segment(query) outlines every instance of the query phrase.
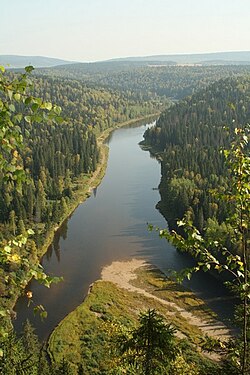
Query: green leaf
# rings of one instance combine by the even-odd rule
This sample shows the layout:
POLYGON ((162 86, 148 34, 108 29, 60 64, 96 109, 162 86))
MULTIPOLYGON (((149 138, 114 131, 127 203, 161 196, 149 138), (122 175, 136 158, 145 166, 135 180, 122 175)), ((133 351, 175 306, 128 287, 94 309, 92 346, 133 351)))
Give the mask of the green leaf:
POLYGON ((43 121, 43 117, 42 116, 38 114, 39 115, 35 115, 33 118, 33 121, 39 124, 40 123, 43 121))
POLYGON ((9 109, 11 112, 15 112, 15 106, 12 104, 9 105, 9 109))
POLYGON ((43 107, 46 109, 50 111, 52 108, 52 103, 48 102, 44 102, 46 103, 43 103, 43 107))
POLYGON ((7 91, 10 101, 11 99, 12 101, 13 91, 8 89, 7 91))
POLYGON ((24 105, 28 105, 32 102, 32 98, 30 97, 29 97, 27 98, 26 98, 24 102, 26 104, 24 105))
POLYGON ((185 225, 186 223, 184 221, 180 220, 178 222, 177 220, 177 225, 180 227, 185 225))
POLYGON ((38 107, 39 109, 39 104, 35 103, 34 102, 31 106, 31 108, 33 112, 37 111, 38 107))
POLYGON ((20 123, 23 117, 24 116, 20 113, 21 114, 16 114, 14 118, 18 123, 20 123))
POLYGON ((42 320, 46 318, 47 318, 47 314, 48 316, 47 311, 41 311, 40 314, 40 316, 42 320))
POLYGON ((32 117, 30 116, 25 116, 24 118, 26 122, 31 123, 32 119, 32 117))
POLYGON ((27 66, 26 65, 25 70, 27 73, 31 73, 34 69, 34 67, 30 65, 31 66, 27 66))
POLYGON ((236 108, 234 104, 233 103, 229 103, 228 105, 230 109, 232 109, 234 112, 236 109, 236 108))
POLYGON ((14 99, 17 101, 20 101, 21 95, 19 93, 15 93, 14 95, 14 99))
POLYGON ((60 115, 61 111, 61 108, 59 106, 55 106, 54 109, 55 114, 60 115))

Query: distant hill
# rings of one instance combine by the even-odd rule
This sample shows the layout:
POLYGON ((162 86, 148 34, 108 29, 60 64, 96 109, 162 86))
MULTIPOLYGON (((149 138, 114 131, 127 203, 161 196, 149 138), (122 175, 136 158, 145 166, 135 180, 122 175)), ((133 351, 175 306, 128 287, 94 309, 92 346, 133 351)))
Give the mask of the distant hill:
POLYGON ((220 52, 196 54, 178 54, 162 55, 140 56, 135 56, 123 58, 116 58, 104 61, 99 61, 92 63, 83 63, 41 56, 30 56, 8 55, 0 55, 0 64, 8 68, 24 68, 25 66, 32 65, 36 68, 48 68, 72 64, 72 66, 79 64, 89 70, 97 71, 104 68, 110 70, 111 70, 117 67, 109 63, 119 63, 118 67, 128 68, 133 63, 134 67, 144 65, 183 65, 187 64, 190 65, 194 64, 209 65, 250 65, 250 51, 238 51, 236 52, 220 52))
POLYGON ((0 55, 0 65, 1 65, 7 68, 23 68, 26 66, 31 65, 35 67, 35 68, 48 67, 52 67, 60 65, 70 64, 74 63, 72 61, 68 61, 60 59, 40 56, 30 56, 8 55, 0 55))
POLYGON ((145 56, 131 57, 112 59, 108 61, 113 61, 150 62, 174 62, 177 64, 199 64, 206 65, 210 64, 212 65, 219 64, 217 65, 230 64, 250 64, 250 51, 239 51, 235 52, 217 52, 213 53, 193 54, 159 55, 145 56))

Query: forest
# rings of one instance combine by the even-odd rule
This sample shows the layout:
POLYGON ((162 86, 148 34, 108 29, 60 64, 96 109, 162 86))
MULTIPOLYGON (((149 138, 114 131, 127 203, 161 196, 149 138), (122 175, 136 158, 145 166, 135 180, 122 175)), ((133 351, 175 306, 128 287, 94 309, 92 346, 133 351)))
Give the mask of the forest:
POLYGON ((226 191, 230 182, 227 177, 227 168, 224 155, 220 151, 224 148, 228 148, 232 139, 232 135, 234 127, 243 127, 247 124, 250 114, 249 97, 250 89, 250 80, 248 75, 242 77, 222 79, 214 83, 190 97, 183 99, 175 105, 162 113, 154 128, 148 130, 145 134, 144 145, 151 145, 154 151, 160 154, 162 173, 160 187, 161 201, 157 205, 172 227, 176 227, 176 220, 182 218, 186 212, 191 217, 198 229, 202 231, 208 225, 211 236, 219 231, 225 238, 225 242, 230 240, 230 229, 225 222, 228 213, 226 206, 219 198, 210 194, 212 190, 218 188, 222 191, 226 191))
MULTIPOLYGON (((47 124, 38 113, 33 120, 28 114, 20 123, 24 146, 19 150, 19 162, 28 173, 32 181, 27 184, 23 184, 21 194, 16 190, 14 184, 6 184, 1 181, 0 222, 5 225, 6 231, 13 235, 23 231, 26 225, 43 223, 49 226, 51 221, 58 222, 58 207, 67 205, 67 201, 72 197, 75 182, 79 176, 88 175, 95 171, 99 158, 99 152, 97 142, 97 138, 105 129, 112 128, 121 123, 159 112, 163 105, 158 98, 146 101, 135 97, 130 93, 123 93, 110 90, 89 88, 83 83, 75 80, 45 77, 33 79, 32 95, 41 98, 46 102, 54 102, 62 108, 61 116, 63 120, 59 123, 47 124)), ((37 105, 33 104, 33 108, 35 111, 37 105)))
MULTIPOLYGON (((8 72, 6 86, 14 85, 14 95, 9 96, 10 89, 1 94, 2 101, 11 102, 11 111, 6 113, 17 125, 12 137, 17 135, 22 141, 13 152, 15 162, 10 162, 9 175, 17 162, 19 170, 24 170, 27 178, 21 185, 10 179, 2 177, 0 181, 0 214, 1 240, 6 243, 21 235, 27 236, 27 230, 32 230, 34 234, 23 250, 29 262, 36 265, 42 253, 43 246, 60 222, 65 219, 79 200, 79 192, 84 191, 88 185, 88 179, 96 169, 100 159, 100 150, 96 139, 107 129, 112 129, 122 123, 158 113, 164 104, 158 97, 148 101, 135 96, 131 93, 105 89, 91 88, 84 83, 77 80, 47 77, 34 78, 24 83, 20 80, 20 93, 15 91, 18 80, 22 75, 8 72), (40 110, 41 105, 48 112, 54 108, 51 102, 58 103, 54 113, 56 120, 48 115, 44 118, 40 110), (23 103, 21 102, 23 86, 28 84, 23 103)), ((30 268, 26 265, 19 267, 15 264, 1 268, 0 288, 2 296, 1 301, 1 306, 10 306, 27 282, 30 268), (22 285, 21 290, 17 285, 22 285)), ((9 160, 8 149, 2 152, 6 160, 9 160)), ((3 133, 1 137, 5 138, 7 133, 3 133)))
MULTIPOLYGON (((25 76, 18 82, 20 72, 1 73, 1 119, 3 123, 7 120, 16 125, 10 136, 1 129, 2 148, 1 153, 8 162, 7 174, 3 172, 6 164, 1 164, 0 187, 0 214, 1 240, 7 252, 11 252, 11 244, 20 247, 16 240, 21 235, 23 239, 33 232, 32 239, 23 242, 24 248, 12 254, 12 260, 2 264, 0 272, 1 311, 8 311, 7 318, 14 317, 13 303, 24 289, 30 277, 39 273, 31 267, 39 264, 42 248, 48 237, 70 212, 79 192, 96 170, 101 160, 98 138, 106 130, 126 122, 161 113, 156 125, 145 132, 143 145, 149 147, 161 161, 162 180, 159 187, 161 198, 158 206, 172 228, 176 228, 176 221, 186 214, 202 234, 206 226, 206 235, 214 238, 219 235, 225 245, 231 245, 232 227, 227 223, 228 207, 217 195, 211 195, 211 191, 219 188, 221 193, 226 192, 230 184, 224 154, 219 151, 230 146, 232 130, 236 127, 242 128, 248 121, 250 114, 250 80, 247 66, 180 67, 174 66, 141 66, 137 64, 113 63, 102 66, 97 64, 77 65, 38 70, 31 79, 25 76), (22 183, 18 183, 18 174, 26 173, 22 183), (20 141, 16 148, 12 145, 17 137, 20 141), (25 262, 19 263, 20 256, 25 257, 25 262), (44 116, 41 109, 49 112, 44 116)), ((12 359, 19 372, 27 367, 27 373, 34 374, 71 374, 70 365, 63 360, 54 367, 46 360, 47 352, 39 345, 31 327, 27 324, 21 338, 11 333, 6 341, 3 335, 1 352, 1 370, 10 372, 12 359), (11 351, 13 347, 19 354, 15 363, 11 351)), ((218 369, 207 362, 203 363, 197 353, 196 360, 200 367, 198 372, 191 366, 189 345, 185 341, 183 350, 186 354, 189 371, 194 374, 217 373, 218 369)), ((100 344, 109 334, 105 332, 96 337, 100 344)), ((6 322, 6 315, 1 313, 1 320, 6 322)), ((84 373, 84 369, 79 366, 78 373, 84 373)), ((86 346, 91 344, 85 336, 86 346)), ((139 364, 139 369, 143 372, 143 365, 139 364)), ((169 369, 174 365, 171 361, 169 369)))
POLYGON ((166 97, 175 101, 190 95, 206 87, 213 82, 223 78, 248 74, 250 70, 249 65, 243 66, 232 65, 226 66, 221 65, 213 66, 170 66, 157 62, 148 63, 130 62, 106 62, 101 63, 81 64, 65 65, 47 69, 41 69, 37 70, 37 75, 48 75, 53 77, 70 78, 75 79, 95 88, 99 87, 107 89, 111 89, 137 96, 146 100, 152 100, 155 96, 166 97))
POLYGON ((249 75, 220 80, 190 97, 186 98, 162 113, 155 126, 145 132, 143 146, 148 146, 161 161, 162 176, 159 187, 161 199, 157 206, 167 220, 170 229, 159 230, 160 236, 170 241, 179 251, 189 253, 196 261, 195 266, 185 270, 176 277, 180 280, 189 279, 197 271, 212 272, 222 279, 239 301, 239 306, 235 306, 235 321, 240 330, 239 339, 235 341, 235 354, 240 352, 238 373, 245 374, 249 373, 249 260, 249 214, 250 210, 249 187, 250 168, 249 149, 249 102, 250 82, 249 75))

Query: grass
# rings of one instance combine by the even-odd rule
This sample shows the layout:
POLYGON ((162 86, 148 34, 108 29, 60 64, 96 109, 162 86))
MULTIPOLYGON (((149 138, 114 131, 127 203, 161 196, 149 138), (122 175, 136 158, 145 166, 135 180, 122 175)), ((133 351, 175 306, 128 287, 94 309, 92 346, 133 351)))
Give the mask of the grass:
MULTIPOLYGON (((90 292, 82 304, 67 316, 56 328, 52 333, 49 339, 48 346, 48 351, 52 359, 59 363, 63 358, 71 362, 76 369, 81 362, 86 370, 86 374, 95 374, 94 368, 100 368, 101 364, 107 368, 111 365, 109 361, 104 361, 104 358, 110 358, 110 340, 116 332, 121 330, 121 327, 135 327, 138 321, 138 316, 140 312, 149 309, 155 309, 165 317, 167 322, 172 324, 175 327, 187 338, 189 342, 198 345, 202 336, 201 330, 197 327, 192 325, 177 312, 175 308, 171 307, 167 307, 159 301, 138 293, 119 288, 113 283, 105 281, 98 281, 93 284, 90 292)), ((195 307, 194 311, 200 315, 204 314, 204 303, 195 297, 193 293, 177 286, 171 282, 165 281, 164 276, 159 270, 146 269, 144 268, 137 271, 137 278, 133 283, 138 286, 163 299, 175 302, 179 306, 191 309, 195 307)), ((207 318, 212 316, 206 310, 205 316, 207 318)))
POLYGON ((169 279, 158 269, 150 267, 152 268, 141 268, 137 269, 136 273, 138 277, 132 281, 132 284, 148 291, 152 294, 167 301, 172 302, 176 304, 187 311, 191 312, 198 317, 202 318, 207 321, 213 320, 218 317, 212 310, 208 308, 204 301, 196 296, 192 291, 173 281, 169 279))
MULTIPOLYGON (((98 186, 101 182, 105 174, 108 160, 108 147, 104 143, 109 134, 117 128, 133 124, 135 124, 140 121, 149 121, 154 119, 161 113, 157 113, 134 119, 118 124, 111 128, 107 129, 99 135, 97 139, 101 154, 101 159, 97 167, 97 169, 93 174, 83 175, 74 182, 72 189, 74 193, 72 198, 68 204, 68 208, 61 218, 59 222, 51 225, 50 230, 45 233, 44 235, 42 243, 37 250, 37 258, 40 259, 46 253, 54 238, 55 233, 67 218, 72 214, 79 204, 85 201, 91 194, 91 189, 98 186)), ((12 312, 17 300, 23 291, 24 290, 18 287, 12 287, 12 292, 11 297, 6 300, 5 298, 1 298, 0 303, 0 308, 8 309, 12 312)), ((27 276, 27 285, 30 280, 27 276)))

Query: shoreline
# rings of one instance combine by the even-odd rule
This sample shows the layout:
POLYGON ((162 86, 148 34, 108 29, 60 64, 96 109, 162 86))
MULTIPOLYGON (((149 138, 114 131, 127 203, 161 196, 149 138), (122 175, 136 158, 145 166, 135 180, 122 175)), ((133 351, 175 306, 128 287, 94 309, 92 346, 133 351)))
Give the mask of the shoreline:
MULTIPOLYGON (((222 339, 226 341, 232 337, 230 330, 223 322, 211 316, 211 319, 207 320, 204 312, 204 319, 203 319, 184 308, 179 306, 176 302, 169 301, 164 298, 159 297, 132 282, 137 279, 137 272, 141 267, 147 270, 153 268, 153 265, 142 259, 133 258, 131 261, 114 261, 109 265, 104 267, 101 274, 101 280, 111 282, 118 286, 131 292, 135 292, 141 294, 146 297, 156 300, 171 310, 171 313, 167 314, 171 317, 173 308, 183 319, 188 320, 188 323, 197 327, 202 331, 202 333, 216 339, 222 339)), ((198 300, 199 300, 192 291, 193 296, 198 300)))
POLYGON ((135 124, 141 121, 148 121, 152 120, 158 116, 161 112, 155 112, 157 113, 134 119, 118 124, 114 127, 108 128, 97 137, 97 142, 100 149, 101 156, 101 160, 98 164, 96 171, 92 173, 92 174, 85 183, 86 187, 82 189, 77 189, 75 200, 70 201, 70 206, 68 211, 58 224, 57 224, 49 231, 47 236, 49 243, 45 238, 45 243, 41 247, 39 253, 40 260, 46 253, 54 238, 50 239, 51 235, 54 237, 55 234, 60 228, 66 219, 70 217, 80 204, 84 203, 89 197, 93 189, 99 186, 105 174, 108 160, 108 154, 109 150, 105 143, 106 140, 110 134, 114 131, 118 129, 126 126, 135 124), (46 249, 43 248, 46 247, 46 249))
POLYGON ((224 356, 215 352, 209 353, 202 351, 202 343, 207 336, 213 339, 220 339, 227 342, 233 335, 230 329, 213 316, 212 312, 204 309, 204 301, 200 300, 194 293, 185 288, 173 287, 169 288, 164 274, 152 264, 143 259, 134 258, 126 261, 114 261, 110 264, 103 267, 100 278, 89 286, 89 290, 82 303, 61 320, 51 333, 47 341, 47 351, 52 361, 58 362, 68 355, 72 358, 70 353, 74 352, 74 358, 81 358, 80 352, 82 335, 90 341, 104 329, 108 332, 112 331, 112 327, 119 325, 129 327, 137 325, 139 313, 153 308, 164 317, 168 323, 175 328, 177 340, 187 339, 201 356, 216 363, 220 362, 224 356), (171 292, 174 297, 170 298, 171 292))
MULTIPOLYGON (((76 184, 79 186, 84 185, 83 189, 77 188, 75 195, 71 202, 69 203, 68 210, 58 223, 54 224, 49 231, 48 231, 43 243, 37 250, 37 255, 40 263, 42 258, 47 252, 49 247, 52 243, 56 233, 61 227, 66 220, 70 218, 79 205, 85 202, 90 196, 94 188, 98 187, 102 180, 105 175, 107 166, 109 150, 108 146, 104 144, 106 140, 112 132, 120 128, 135 124, 144 121, 154 121, 160 114, 160 112, 156 112, 151 114, 126 121, 118 124, 105 130, 97 136, 97 143, 100 149, 100 160, 95 171, 89 176, 84 175, 80 181, 76 184)), ((24 288, 17 291, 16 295, 14 295, 12 300, 9 301, 9 308, 15 316, 15 311, 14 311, 17 301, 23 294, 23 292, 33 277, 27 280, 26 286, 24 288)))
POLYGON ((86 186, 82 190, 77 188, 75 200, 70 203, 69 210, 60 221, 59 223, 55 224, 49 232, 47 238, 45 238, 45 243, 41 247, 38 255, 40 260, 46 253, 53 240, 55 234, 60 228, 64 222, 66 220, 70 217, 80 204, 84 203, 90 196, 93 189, 99 186, 105 174, 108 160, 108 155, 109 151, 108 146, 105 145, 105 141, 112 132, 118 129, 126 126, 135 124, 141 121, 150 121, 159 116, 160 112, 156 112, 156 113, 134 119, 118 124, 115 126, 107 129, 103 132, 97 137, 97 142, 100 149, 101 156, 101 160, 98 164, 96 171, 92 173, 85 182, 86 186))

